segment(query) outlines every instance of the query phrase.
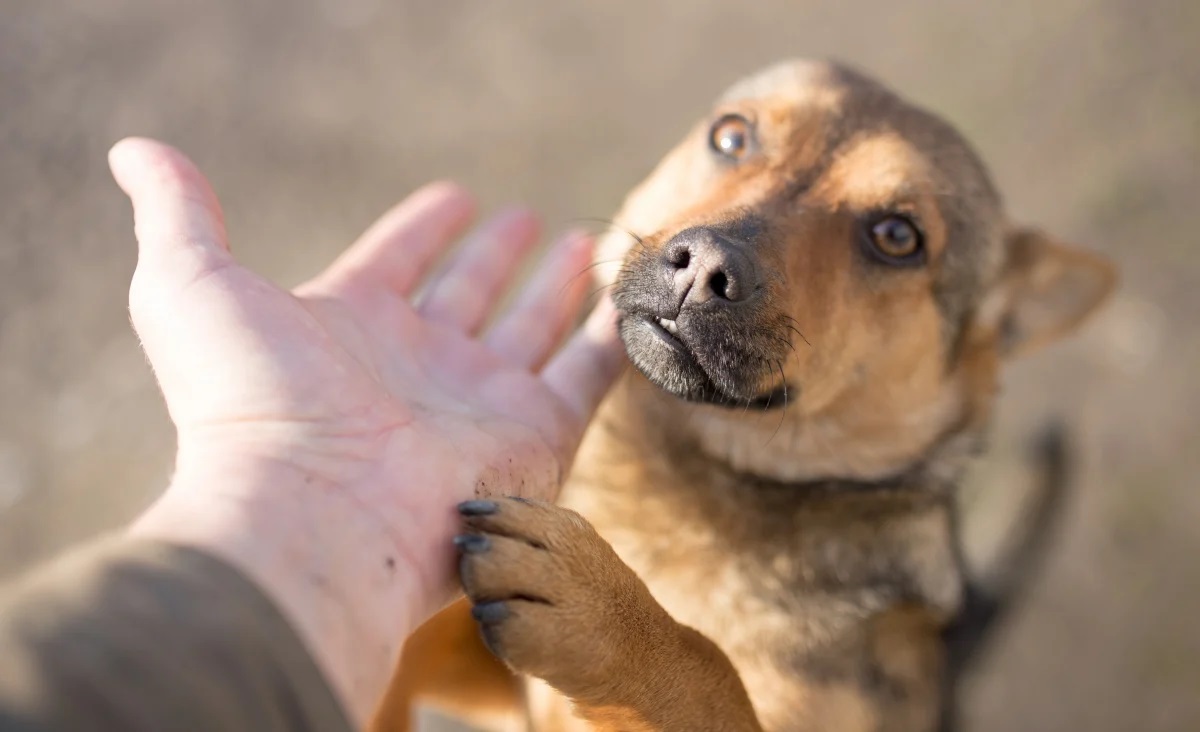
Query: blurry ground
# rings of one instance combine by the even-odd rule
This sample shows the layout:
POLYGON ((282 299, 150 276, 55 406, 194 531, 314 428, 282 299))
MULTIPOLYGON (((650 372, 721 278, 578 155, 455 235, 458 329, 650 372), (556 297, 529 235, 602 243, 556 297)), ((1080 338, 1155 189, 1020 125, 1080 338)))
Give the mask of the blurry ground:
POLYGON ((1087 470, 1054 562, 969 696, 974 730, 1200 730, 1200 535, 1193 528, 1200 511, 1200 327, 1200 261, 1195 255, 1200 169, 1200 3, 1124 1, 723 3, 712 0, 487 3, 456 0, 211 0, 189 3, 142 0, 0 0, 0 574, 10 573, 69 541, 118 524, 146 502, 165 481, 172 436, 126 321, 123 297, 134 259, 128 207, 109 179, 103 157, 110 142, 130 132, 165 137, 198 159, 224 201, 235 246, 248 263, 290 284, 329 259, 384 207, 431 177, 452 176, 479 190, 489 204, 532 201, 557 221, 611 214, 621 196, 731 80, 763 64, 790 55, 831 55, 852 61, 947 116, 982 150, 1016 214, 1117 258, 1125 273, 1122 295, 1082 338, 1027 361, 1009 375, 999 448, 1002 455, 1041 415, 1065 414, 1077 430, 1087 470))

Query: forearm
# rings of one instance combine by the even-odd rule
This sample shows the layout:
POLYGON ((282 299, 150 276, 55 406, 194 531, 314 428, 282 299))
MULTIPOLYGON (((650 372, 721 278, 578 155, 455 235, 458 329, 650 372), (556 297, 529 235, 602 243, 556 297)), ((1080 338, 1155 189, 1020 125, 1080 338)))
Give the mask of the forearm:
POLYGON ((269 598, 230 566, 201 552, 150 541, 119 537, 78 549, 0 590, 0 658, 4 658, 4 672, 0 674, 0 729, 148 732, 166 729, 219 729, 225 732, 320 732, 352 729, 341 705, 296 633, 269 598))
POLYGON ((431 494, 397 487, 388 497, 364 496, 322 477, 320 470, 303 470, 279 461, 249 460, 233 464, 199 455, 182 456, 170 490, 132 526, 131 534, 198 548, 224 560, 244 574, 269 596, 296 630, 356 723, 364 723, 383 693, 405 637, 446 597, 450 568, 453 510, 390 510, 390 514, 428 517, 446 513, 445 527, 429 519, 402 533, 375 519, 384 501, 431 494))

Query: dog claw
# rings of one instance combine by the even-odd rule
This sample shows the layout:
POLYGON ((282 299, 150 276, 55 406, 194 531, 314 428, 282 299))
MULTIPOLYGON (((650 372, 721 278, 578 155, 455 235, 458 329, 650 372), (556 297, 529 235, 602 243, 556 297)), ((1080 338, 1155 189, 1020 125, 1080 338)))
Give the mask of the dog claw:
POLYGON ((465 501, 457 505, 457 509, 460 514, 464 516, 483 516, 495 514, 498 510, 499 506, 495 501, 478 499, 465 501))
POLYGON ((466 554, 477 554, 485 552, 491 548, 491 543, 487 536, 471 534, 454 536, 453 541, 454 545, 462 552, 466 554))
POLYGON ((497 626, 493 625, 480 625, 480 636, 485 646, 492 655, 499 659, 503 660, 504 656, 497 633, 497 626))
POLYGON ((506 619, 509 614, 509 610, 506 604, 502 601, 497 601, 479 604, 472 607, 471 614, 478 622, 486 624, 492 624, 500 622, 506 619))

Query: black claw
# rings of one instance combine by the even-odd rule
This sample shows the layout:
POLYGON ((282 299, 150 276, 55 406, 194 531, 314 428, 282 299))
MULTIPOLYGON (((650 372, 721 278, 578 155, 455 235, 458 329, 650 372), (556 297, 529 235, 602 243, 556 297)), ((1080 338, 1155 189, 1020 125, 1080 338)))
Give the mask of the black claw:
POLYGON ((477 554, 485 552, 491 548, 490 540, 486 536, 471 534, 454 536, 453 543, 459 550, 465 554, 477 554))
POLYGON ((482 625, 480 628, 480 634, 484 644, 491 653, 499 659, 503 660, 504 656, 497 633, 498 626, 492 625, 482 625))
POLYGON ((460 514, 464 516, 480 516, 491 515, 497 512, 499 507, 496 501, 477 499, 475 500, 469 500, 458 504, 457 508, 460 514))
POLYGON ((471 612, 472 616, 479 622, 485 624, 491 624, 498 623, 506 619, 509 614, 509 610, 506 604, 502 601, 496 601, 473 605, 471 612))

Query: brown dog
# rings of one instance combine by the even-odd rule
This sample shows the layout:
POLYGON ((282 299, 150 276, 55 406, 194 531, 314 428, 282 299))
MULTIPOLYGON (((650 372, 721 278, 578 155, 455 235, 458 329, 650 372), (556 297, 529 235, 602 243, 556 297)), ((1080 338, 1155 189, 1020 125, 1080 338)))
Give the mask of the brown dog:
POLYGON ((478 644, 475 624, 494 655, 525 676, 526 712, 536 730, 932 730, 945 721, 949 653, 944 634, 963 613, 967 583, 956 529, 955 489, 989 422, 1001 361, 1050 342, 1077 326, 1106 298, 1116 278, 1108 263, 1008 221, 988 174, 966 142, 947 124, 851 70, 824 63, 793 62, 771 68, 739 83, 629 197, 616 223, 641 237, 608 236, 601 245, 627 351, 634 367, 606 402, 585 440, 558 507, 509 499, 464 503, 461 573, 468 600, 448 609, 409 641, 397 681, 376 722, 378 729, 407 729, 410 701, 421 696, 455 710, 494 708, 517 697, 518 683, 478 644))

